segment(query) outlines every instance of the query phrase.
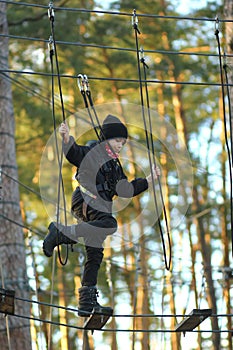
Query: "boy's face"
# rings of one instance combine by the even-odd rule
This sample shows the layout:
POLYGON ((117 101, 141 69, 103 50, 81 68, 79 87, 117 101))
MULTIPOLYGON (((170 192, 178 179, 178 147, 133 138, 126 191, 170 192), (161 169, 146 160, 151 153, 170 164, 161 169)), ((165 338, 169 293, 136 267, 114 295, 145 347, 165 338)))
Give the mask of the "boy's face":
POLYGON ((124 138, 116 138, 108 140, 109 143, 111 147, 115 153, 120 153, 120 152, 122 148, 125 144, 126 143, 126 139, 124 138))

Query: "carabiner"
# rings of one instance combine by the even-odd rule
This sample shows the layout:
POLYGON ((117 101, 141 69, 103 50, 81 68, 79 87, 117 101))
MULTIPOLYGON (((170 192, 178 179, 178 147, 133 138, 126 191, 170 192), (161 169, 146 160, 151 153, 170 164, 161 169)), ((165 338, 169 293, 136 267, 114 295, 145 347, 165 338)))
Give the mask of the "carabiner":
POLYGON ((78 86, 81 92, 85 91, 84 90, 84 76, 82 74, 78 74, 77 81, 78 86), (80 81, 81 79, 81 83, 80 81))
POLYGON ((85 91, 89 92, 90 90, 89 85, 89 81, 87 75, 82 76, 84 77, 85 91))

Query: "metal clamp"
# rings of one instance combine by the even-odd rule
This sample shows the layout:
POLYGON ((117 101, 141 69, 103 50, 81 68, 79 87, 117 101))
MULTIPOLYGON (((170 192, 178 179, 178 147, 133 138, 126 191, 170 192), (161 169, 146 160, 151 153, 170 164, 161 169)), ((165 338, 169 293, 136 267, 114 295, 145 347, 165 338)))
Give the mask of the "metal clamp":
POLYGON ((52 55, 54 54, 54 41, 52 35, 49 37, 48 46, 48 48, 51 56, 52 55))
POLYGON ((6 290, 2 288, 0 288, 0 311, 1 313, 13 315, 14 313, 14 305, 15 291, 13 290, 6 290))
POLYGON ((54 2, 50 1, 48 11, 48 16, 50 20, 54 20, 55 14, 54 15, 53 3, 54 2))
POLYGON ((133 12, 132 21, 132 25, 134 29, 136 29, 138 25, 138 18, 136 14, 136 9, 134 9, 133 12))
POLYGON ((219 29, 220 25, 219 18, 217 15, 215 18, 215 33, 219 33, 219 29))

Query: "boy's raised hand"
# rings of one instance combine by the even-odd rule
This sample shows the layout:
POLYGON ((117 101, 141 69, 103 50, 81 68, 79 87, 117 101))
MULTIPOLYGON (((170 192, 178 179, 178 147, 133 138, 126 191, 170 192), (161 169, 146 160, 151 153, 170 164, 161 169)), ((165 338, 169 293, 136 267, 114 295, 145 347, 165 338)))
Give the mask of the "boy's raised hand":
POLYGON ((66 145, 69 141, 70 136, 69 135, 69 129, 67 124, 63 122, 63 124, 62 122, 59 128, 59 132, 62 137, 64 141, 65 144, 66 142, 66 145))
POLYGON ((160 168, 157 166, 156 165, 153 169, 152 174, 148 175, 146 178, 149 184, 152 183, 152 175, 155 180, 156 179, 161 175, 161 173, 160 168))

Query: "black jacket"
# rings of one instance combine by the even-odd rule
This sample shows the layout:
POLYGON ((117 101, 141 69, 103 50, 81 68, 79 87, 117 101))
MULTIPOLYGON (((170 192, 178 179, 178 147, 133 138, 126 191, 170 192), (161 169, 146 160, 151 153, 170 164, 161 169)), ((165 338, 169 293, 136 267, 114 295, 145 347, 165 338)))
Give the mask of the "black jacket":
MULTIPOLYGON (((76 177, 82 190, 83 188, 98 198, 100 197, 107 201, 112 201, 113 196, 115 195, 126 198, 130 198, 139 194, 148 188, 148 181, 144 178, 137 178, 130 182, 128 181, 126 176, 124 173, 119 160, 113 159, 108 155, 105 149, 105 143, 96 142, 96 145, 92 146, 82 146, 75 143, 74 139, 71 135, 69 143, 63 145, 66 158, 69 162, 77 167, 77 172, 76 177)), ((73 198, 72 207, 75 203, 74 202, 80 200, 80 186, 76 192, 76 198, 73 198)), ((89 196, 81 191, 84 199, 89 196)))

